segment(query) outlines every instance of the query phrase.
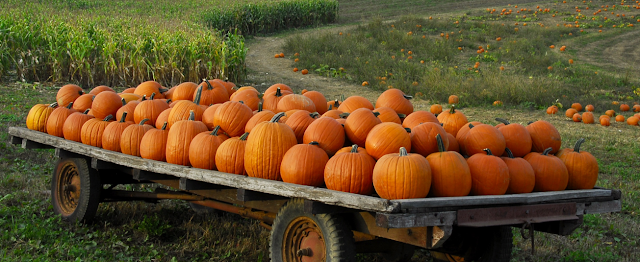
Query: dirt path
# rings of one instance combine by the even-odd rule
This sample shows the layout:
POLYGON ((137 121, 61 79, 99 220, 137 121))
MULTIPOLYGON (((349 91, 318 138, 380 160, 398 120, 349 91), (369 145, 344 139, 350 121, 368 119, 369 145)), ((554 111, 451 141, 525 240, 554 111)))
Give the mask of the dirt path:
POLYGON ((640 31, 634 30, 614 37, 593 42, 588 44, 577 54, 579 61, 585 62, 591 64, 605 68, 621 76, 627 75, 631 78, 640 78, 640 47, 638 39, 640 39, 640 31))

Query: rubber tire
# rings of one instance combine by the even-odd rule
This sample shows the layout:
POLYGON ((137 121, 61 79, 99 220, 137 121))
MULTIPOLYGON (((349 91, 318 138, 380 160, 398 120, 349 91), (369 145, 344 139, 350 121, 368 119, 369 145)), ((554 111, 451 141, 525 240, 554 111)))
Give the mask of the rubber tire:
POLYGON ((304 203, 302 199, 292 199, 285 204, 279 211, 273 223, 270 235, 270 257, 272 262, 282 262, 282 244, 285 232, 290 222, 299 217, 303 216, 313 220, 321 231, 324 236, 324 242, 326 249, 326 262, 350 262, 355 261, 355 243, 352 232, 343 219, 333 214, 327 214, 309 215, 304 212, 304 203))
MULTIPOLYGON (((513 247, 513 237, 511 227, 507 226, 495 226, 497 227, 473 228, 454 228, 454 232, 457 230, 461 230, 465 233, 457 235, 457 240, 462 240, 463 249, 465 250, 464 261, 493 262, 509 262, 511 259, 511 255, 513 247)), ((443 260, 434 258, 433 261, 440 262, 447 262, 451 260, 443 260)), ((446 241, 457 241, 453 237, 446 241)), ((444 242, 446 246, 448 243, 444 242)))
POLYGON ((62 220, 66 222, 73 223, 79 222, 84 223, 90 222, 94 217, 97 211, 100 200, 100 195, 102 188, 98 171, 90 168, 84 158, 68 158, 64 159, 59 159, 53 172, 51 183, 51 196, 53 209, 55 213, 62 216, 62 220), (75 165, 80 181, 81 192, 79 197, 78 204, 74 211, 70 215, 65 215, 61 208, 56 195, 58 190, 57 186, 58 175, 63 167, 69 164, 75 165))

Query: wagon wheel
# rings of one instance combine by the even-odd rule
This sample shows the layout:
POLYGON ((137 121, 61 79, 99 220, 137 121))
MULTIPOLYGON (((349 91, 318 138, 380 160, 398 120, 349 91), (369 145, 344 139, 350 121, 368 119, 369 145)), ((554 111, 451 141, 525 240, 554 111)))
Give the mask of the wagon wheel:
POLYGON ((489 262, 493 261, 498 262, 510 262, 513 245, 513 237, 511 227, 507 226, 495 226, 497 227, 475 228, 454 228, 454 234, 445 242, 444 250, 432 251, 431 252, 434 261, 441 262, 455 262, 470 261, 489 262))
POLYGON ((322 261, 331 262, 340 262, 355 261, 355 246, 353 236, 351 231, 341 218, 331 214, 324 214, 312 215, 306 214, 303 210, 303 200, 299 199, 293 199, 280 209, 273 224, 270 237, 270 253, 271 261, 276 262, 318 262, 322 261))
POLYGON ((61 215, 63 220, 69 222, 77 222, 75 221, 85 222, 90 221, 96 213, 100 199, 101 186, 98 171, 89 168, 85 159, 81 158, 68 158, 64 159, 59 159, 52 175, 51 187, 52 203, 54 212, 61 215))

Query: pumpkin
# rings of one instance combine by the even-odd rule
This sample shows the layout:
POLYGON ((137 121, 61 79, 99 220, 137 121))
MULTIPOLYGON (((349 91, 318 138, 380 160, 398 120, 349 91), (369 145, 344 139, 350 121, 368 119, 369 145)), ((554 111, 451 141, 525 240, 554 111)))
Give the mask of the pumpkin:
POLYGON ((382 122, 391 122, 399 124, 402 124, 401 117, 402 115, 403 119, 405 117, 403 114, 399 114, 397 113, 392 109, 388 107, 379 107, 372 111, 379 113, 378 117, 381 121, 382 122))
POLYGON ((63 135, 65 139, 70 141, 81 142, 81 131, 83 126, 86 122, 95 117, 91 115, 88 115, 89 110, 85 110, 83 113, 79 112, 72 113, 65 121, 63 125, 63 135))
POLYGON ((405 148, 401 147, 398 153, 389 154, 385 155, 378 160, 374 167, 372 179, 375 190, 381 198, 390 199, 400 199, 423 198, 428 195, 431 184, 431 169, 426 158, 418 154, 408 154, 405 148))
POLYGON ((93 100, 95 97, 95 95, 89 94, 84 94, 75 99, 73 106, 74 110, 82 112, 92 107, 93 100))
POLYGON ((125 121, 134 121, 134 116, 135 108, 141 103, 138 101, 131 101, 127 103, 124 99, 121 99, 122 103, 122 105, 118 110, 116 113, 116 121, 120 121, 122 116, 126 117, 125 121), (125 112, 129 113, 125 115, 122 114, 125 112))
MULTIPOLYGON (((291 94, 293 94, 293 90, 288 86, 284 84, 280 83, 276 83, 278 84, 275 84, 266 89, 264 93, 266 98, 269 94, 275 92, 279 89, 282 91, 286 91, 284 90, 291 92, 291 94)), ((264 107, 267 109, 269 108, 264 107)))
POLYGON ((135 88, 131 87, 133 88, 128 88, 122 91, 121 93, 132 94, 135 92, 135 88))
MULTIPOLYGON (((160 114, 157 119, 155 125, 156 128, 161 128, 164 124, 164 122, 167 122, 169 114, 170 114, 171 108, 169 108, 160 113, 160 114)), ((168 128, 167 130, 169 130, 168 128)))
MULTIPOLYGON (((111 115, 109 115, 103 119, 94 118, 90 119, 83 124, 81 131, 81 141, 83 144, 90 145, 96 147, 102 147, 102 139, 103 133, 106 127, 111 121, 114 117, 111 115)), ((102 92, 105 93, 110 93, 108 92, 102 92)))
POLYGON ((89 94, 94 95, 96 95, 100 93, 101 92, 106 92, 104 91, 113 92, 115 93, 115 91, 111 88, 107 86, 101 85, 92 89, 89 93, 89 94))
POLYGON ((215 128, 214 122, 213 124, 215 113, 217 110, 222 104, 215 104, 210 106, 206 109, 203 112, 202 118, 202 122, 207 126, 209 130, 214 130, 212 129, 215 128))
POLYGON ((76 85, 72 84, 69 84, 65 85, 59 89, 56 95, 56 101, 59 105, 63 106, 75 101, 77 98, 83 94, 83 92, 82 88, 76 85))
POLYGON ((46 123, 46 132, 50 135, 59 137, 63 137, 63 128, 65 120, 73 113, 78 111, 72 109, 73 101, 66 107, 59 107, 53 110, 49 116, 46 123))
POLYGON ((303 93, 303 96, 307 97, 312 100, 315 106, 316 110, 320 115, 324 114, 327 110, 328 106, 327 105, 327 101, 324 95, 321 93, 317 91, 310 91, 303 93))
POLYGON ((42 132, 47 132, 47 123, 50 116, 54 110, 58 107, 58 103, 56 102, 48 105, 46 104, 37 104, 32 107, 29 112, 27 116, 26 123, 28 129, 34 130, 42 132))
POLYGON ((324 117, 328 117, 332 118, 337 119, 341 118, 341 115, 345 113, 341 111, 336 109, 332 109, 332 106, 329 106, 329 110, 322 115, 324 117))
POLYGON ((275 91, 273 92, 265 93, 263 97, 263 108, 267 110, 269 110, 275 113, 276 113, 280 112, 277 107, 281 99, 286 96, 289 95, 293 94, 293 92, 289 90, 281 90, 280 87, 276 87, 275 91))
POLYGON ((124 115, 120 117, 119 121, 109 123, 105 128, 103 133, 102 140, 102 148, 108 150, 119 152, 121 152, 120 146, 120 142, 121 136, 125 128, 135 123, 131 121, 126 121, 126 116, 127 112, 123 112, 124 115))
POLYGON ((327 188, 333 190, 357 194, 368 195, 373 193, 373 183, 372 179, 375 160, 368 155, 357 152, 358 145, 353 145, 352 150, 348 153, 344 153, 338 154, 329 159, 324 170, 324 180, 327 188))
POLYGON ((618 115, 615 117, 615 121, 618 122, 623 122, 625 121, 625 117, 622 115, 618 115))
POLYGON ((568 182, 567 189, 571 190, 588 189, 593 189, 598 179, 599 167, 596 158, 591 154, 585 151, 580 151, 580 148, 585 139, 581 138, 576 143, 573 149, 568 148, 560 150, 557 154, 557 157, 563 162, 567 169, 568 173, 568 182))
POLYGON ((403 127, 412 129, 416 127, 417 125, 428 122, 439 123, 438 119, 435 115, 430 112, 424 111, 415 111, 405 117, 402 123, 403 127))
POLYGON ((289 116, 290 116, 296 112, 301 110, 299 109, 294 109, 284 112, 284 116, 281 118, 280 118, 279 122, 282 123, 286 123, 287 120, 289 116))
MULTIPOLYGON (((585 109, 585 110, 589 112, 593 112, 595 109, 593 105, 590 104, 586 106, 585 109)), ((584 119, 584 116, 583 117, 584 119)))
POLYGON ((610 126, 610 118, 608 117, 602 118, 602 116, 599 120, 600 124, 603 126, 610 126))
POLYGON ((640 105, 637 104, 633 106, 633 112, 640 112, 640 105))
POLYGON ((123 106, 121 99, 122 98, 115 93, 111 92, 102 92, 95 96, 92 104, 91 111, 94 116, 99 119, 103 119, 109 115, 116 115, 119 108, 123 106))
POLYGON ((411 150, 411 135, 401 125, 396 123, 386 122, 374 126, 368 134, 365 143, 365 148, 368 154, 378 161, 382 156, 396 152, 402 147, 411 150))
POLYGON ((540 192, 565 190, 567 188, 569 176, 568 175, 568 171, 564 163, 558 157, 548 154, 552 152, 552 148, 550 147, 543 151, 543 153, 533 152, 528 154, 523 158, 530 163, 534 171, 535 177, 535 184, 534 191, 540 192))
POLYGON ((458 104, 459 102, 459 97, 455 95, 450 95, 448 99, 448 103, 451 104, 458 104))
POLYGON ((375 108, 388 107, 400 114, 408 115, 412 113, 414 108, 410 100, 412 97, 405 94, 399 89, 392 88, 387 90, 380 95, 376 101, 375 108))
POLYGON ((163 88, 160 83, 159 83, 155 81, 145 81, 137 86, 135 89, 134 94, 141 96, 151 97, 152 94, 155 93, 157 98, 164 98, 164 95, 161 94, 169 90, 163 88))
POLYGON ((505 119, 500 118, 496 118, 496 120, 505 124, 505 125, 499 128, 498 129, 504 137, 506 143, 506 147, 510 149, 514 156, 519 157, 523 157, 530 152, 531 152, 532 144, 531 136, 525 127, 517 123, 513 124, 505 119))
POLYGON ((275 115, 275 113, 269 110, 265 110, 254 114, 248 121, 245 126, 245 132, 246 132, 250 133, 253 128, 258 124, 263 122, 268 121, 275 115))
POLYGON ((532 142, 532 152, 543 152, 546 148, 551 147, 552 149, 551 154, 556 153, 560 149, 561 143, 561 137, 559 132, 553 125, 548 122, 543 120, 539 120, 530 124, 526 126, 527 131, 530 133, 532 142))
MULTIPOLYGON (((342 153, 349 153, 354 148, 351 146, 347 146, 349 147, 344 147, 339 150, 334 154, 336 155, 342 153)), ((361 153, 367 155, 369 155, 368 154, 364 148, 358 147, 357 149, 357 153, 361 153)))
POLYGON ((294 113, 289 117, 287 119, 285 123, 287 125, 293 130, 296 137, 298 143, 302 143, 304 134, 309 125, 317 118, 318 114, 317 112, 311 113, 305 110, 301 110, 294 113))
POLYGON ((171 88, 166 92, 164 94, 165 99, 170 100, 174 99, 173 98, 173 95, 176 89, 176 86, 175 86, 171 88))
POLYGON ((459 146, 459 150, 454 150, 459 152, 462 154, 466 154, 466 151, 464 147, 465 144, 464 141, 470 129, 478 125, 482 125, 483 123, 477 121, 473 121, 466 124, 459 129, 458 132, 455 137, 456 141, 457 142, 459 146))
POLYGON ((337 110, 339 107, 341 103, 341 101, 337 99, 330 101, 327 102, 327 106, 328 110, 332 110, 330 109, 332 108, 337 110))
POLYGON ((166 162, 179 165, 190 166, 189 153, 190 144, 193 138, 198 134, 209 130, 204 123, 195 120, 195 112, 189 111, 190 117, 186 120, 181 120, 176 122, 174 127, 169 130, 169 132, 166 147, 166 162))
POLYGON ((334 119, 343 126, 346 124, 346 119, 344 118, 340 118, 338 119, 334 119))
POLYGON ((582 105, 579 103, 573 103, 571 106, 571 108, 575 109, 578 112, 582 111, 583 109, 582 105))
POLYGON ((130 102, 132 101, 136 101, 142 98, 144 96, 140 96, 132 93, 122 93, 118 94, 121 98, 125 100, 125 104, 130 102))
POLYGON ((299 144, 292 147, 286 152, 283 158, 280 169, 281 173, 282 181, 289 183, 318 187, 322 186, 324 183, 324 170, 329 158, 326 152, 320 147, 318 142, 313 141, 307 144, 299 144))
POLYGON ((584 112, 581 117, 582 118, 582 122, 586 124, 593 124, 595 122, 593 113, 589 112, 584 112))
POLYGON ((444 150, 451 151, 460 152, 460 149, 459 144, 456 139, 452 134, 446 132, 449 143, 449 146, 444 148, 446 149, 444 150))
POLYGON ((219 146, 215 156, 215 162, 216 166, 219 171, 229 173, 241 175, 247 175, 244 166, 244 157, 246 144, 246 140, 250 133, 245 133, 239 137, 233 137, 226 140, 219 146))
POLYGON ((236 86, 233 82, 225 81, 224 81, 220 79, 214 79, 211 81, 214 81, 220 84, 227 90, 227 92, 229 95, 230 96, 236 92, 236 86))
POLYGON ((468 122, 467 118, 464 114, 460 112, 456 112, 453 105, 450 110, 442 113, 438 115, 437 120, 442 123, 445 130, 455 136, 460 128, 468 122))
POLYGON ((245 90, 253 90, 257 93, 259 94, 258 90, 255 88, 251 86, 243 86, 236 90, 235 91, 234 93, 230 95, 230 99, 234 99, 232 98, 238 93, 245 90))
POLYGON ((639 118, 635 116, 632 116, 627 119, 627 124, 630 125, 638 126, 639 118))
POLYGON ((307 144, 313 141, 319 142, 319 147, 323 149, 329 156, 333 156, 345 143, 345 134, 344 127, 334 119, 329 117, 321 117, 312 122, 305 131, 303 137, 303 143, 307 144))
POLYGON ((368 134, 371 130, 375 126, 381 123, 381 122, 371 110, 367 108, 360 108, 353 111, 347 118, 344 127, 348 138, 352 143, 357 144, 362 147, 365 147, 365 142, 368 134))
POLYGON ((569 118, 573 118, 573 116, 577 113, 579 112, 577 110, 573 108, 569 108, 565 113, 565 115, 569 118))
POLYGON ((277 108, 277 112, 284 112, 295 109, 304 110, 311 112, 316 112, 315 104, 311 99, 305 96, 297 94, 293 94, 282 97, 278 103, 277 108))
MULTIPOLYGON (((491 150, 487 148, 483 150, 487 154, 475 154, 468 158, 467 161, 472 179, 471 195, 502 195, 506 193, 510 183, 510 176, 508 167, 502 159, 492 154, 491 150)), ((470 131, 473 132, 474 128, 470 131)), ((481 124, 478 128, 482 126, 481 124)))
POLYGON ((467 155, 472 156, 476 154, 481 153, 486 149, 490 149, 491 152, 495 152, 495 156, 499 156, 503 154, 506 147, 506 140, 502 133, 497 129, 490 125, 486 125, 482 124, 470 129, 468 133, 464 139, 464 149, 467 155))
POLYGON ((216 126, 212 132, 207 131, 197 134, 192 140, 189 149, 189 161, 193 167, 198 168, 212 170, 216 170, 215 156, 219 146, 229 137, 223 134, 219 134, 220 126, 216 126))
POLYGON ((122 132, 120 139, 120 148, 122 153, 135 156, 140 156, 140 144, 143 137, 146 132, 154 128, 154 127, 148 124, 144 124, 150 119, 143 119, 140 123, 127 126, 122 132))
MULTIPOLYGON (((227 90, 223 85, 218 82, 211 80, 205 80, 196 88, 201 90, 199 102, 200 103, 196 102, 196 104, 203 105, 208 105, 212 104, 223 103, 229 101, 229 95, 227 90)), ((195 102, 198 96, 197 91, 194 93, 193 100, 195 102)))
POLYGON ((430 112, 435 115, 437 115, 441 113, 442 113, 443 109, 441 105, 437 104, 434 104, 430 106, 430 112))
POLYGON ((247 106, 253 111, 258 109, 259 104, 261 100, 258 95, 258 92, 257 92, 253 90, 246 90, 234 93, 235 97, 229 101, 242 102, 247 106))
POLYGON ((254 127, 251 134, 247 140, 244 158, 245 168, 248 176, 253 177, 275 180, 281 180, 280 167, 285 153, 292 147, 297 144, 297 140, 293 131, 288 125, 277 122, 285 114, 281 112, 277 114, 268 122, 262 122, 254 127))
POLYGON ((166 129, 168 123, 164 122, 161 128, 157 129, 151 129, 146 132, 142 138, 140 142, 140 156, 145 159, 149 159, 159 161, 166 161, 166 147, 168 138, 169 130, 166 129))
POLYGON ((549 114, 556 114, 558 111, 558 107, 554 105, 555 106, 552 106, 548 107, 546 111, 548 115, 549 114))
POLYGON ((246 124, 251 119, 253 115, 253 111, 247 106, 241 103, 233 101, 229 101, 224 103, 215 111, 213 123, 217 126, 218 125, 222 127, 220 128, 230 136, 239 136, 244 133, 246 124))
POLYGON ((616 114, 614 110, 607 110, 605 113, 606 115, 610 117, 614 117, 616 114))
POLYGON ((425 157, 429 155, 438 151, 436 136, 438 133, 443 139, 444 147, 448 148, 450 143, 446 132, 442 126, 438 124, 430 122, 426 122, 415 127, 411 131, 411 151, 419 154, 425 157))
POLYGON ((533 169, 529 163, 525 159, 514 156, 509 148, 505 148, 505 152, 507 156, 501 158, 508 167, 510 180, 508 188, 506 192, 508 194, 530 193, 533 191, 535 184, 535 174, 533 169))
POLYGON ((472 185, 472 180, 469 167, 466 160, 459 153, 452 151, 446 151, 440 135, 436 135, 439 152, 433 153, 426 158, 430 166, 432 175, 431 186, 429 193, 429 195, 437 197, 444 197, 465 196, 470 193, 472 185))
POLYGON ((575 113, 572 118, 573 121, 576 122, 580 122, 582 121, 582 117, 579 113, 575 113))
POLYGON ((177 101, 171 106, 171 110, 167 118, 168 125, 167 127, 170 131, 173 124, 179 121, 189 119, 192 110, 194 113, 194 121, 202 121, 202 114, 204 113, 204 109, 200 106, 201 96, 203 89, 203 85, 201 85, 196 89, 195 97, 193 101, 183 100, 177 101))
POLYGON ((629 105, 625 104, 620 104, 620 109, 622 112, 626 112, 630 110, 630 109, 629 105))
POLYGON ((135 108, 133 112, 134 116, 134 123, 140 123, 143 119, 147 119, 151 124, 155 124, 159 115, 165 110, 169 108, 169 105, 165 101, 161 100, 155 100, 155 94, 152 94, 149 100, 143 101, 138 104, 135 108))
POLYGON ((352 96, 350 97, 349 97, 341 103, 337 109, 343 112, 347 113, 351 113, 360 108, 366 108, 371 110, 375 110, 373 105, 370 101, 365 98, 361 96, 352 96))

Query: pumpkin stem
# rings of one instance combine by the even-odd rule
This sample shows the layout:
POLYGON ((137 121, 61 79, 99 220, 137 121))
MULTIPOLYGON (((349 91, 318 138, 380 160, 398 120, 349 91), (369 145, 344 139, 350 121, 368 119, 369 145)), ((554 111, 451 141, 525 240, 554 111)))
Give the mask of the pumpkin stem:
POLYGON ((189 115, 189 116, 188 120, 193 121, 195 120, 195 114, 193 110, 190 110, 189 115))
POLYGON ((445 148, 441 137, 440 134, 438 134, 436 135, 436 139, 438 146, 439 153, 440 152, 445 152, 446 150, 445 148))
POLYGON ((405 129, 407 133, 411 133, 411 129, 409 128, 403 128, 405 129))
POLYGON ((142 120, 141 120, 139 124, 141 126, 145 124, 145 122, 150 121, 148 120, 150 119, 146 118, 142 120))
POLYGON ((244 104, 244 101, 238 101, 239 103, 244 104))
POLYGON ((167 104, 170 104, 172 101, 172 99, 168 99, 166 100, 167 104))
POLYGON ((269 121, 272 123, 278 122, 284 115, 285 117, 285 112, 281 112, 273 116, 271 120, 269 121))
POLYGON ((409 96, 405 94, 403 94, 404 98, 408 100, 410 100, 414 97, 410 96, 409 96))
POLYGON ((121 98, 121 101, 123 106, 126 105, 126 100, 123 98, 121 98))
POLYGON ((109 115, 107 116, 102 120, 105 121, 110 121, 113 117, 113 115, 109 115))
POLYGON ((70 109, 71 109, 73 105, 73 102, 70 102, 68 106, 65 108, 70 109))
POLYGON ((486 148, 482 150, 485 151, 487 154, 488 155, 490 156, 493 155, 490 149, 489 148, 486 148))
POLYGON ((352 149, 351 149, 350 153, 358 153, 358 146, 359 145, 356 144, 352 145, 352 149))
POLYGON ((202 81, 206 83, 208 87, 207 90, 212 90, 213 88, 213 87, 207 79, 205 79, 207 78, 203 79, 204 80, 202 81))
POLYGON ((125 122, 126 117, 128 113, 128 112, 125 111, 124 113, 123 111, 120 122, 122 123, 125 122))
POLYGON ((169 89, 165 88, 160 88, 159 91, 160 93, 164 93, 169 91, 169 89))
POLYGON ((140 100, 142 101, 146 101, 147 99, 146 100, 146 95, 143 95, 142 99, 140 100))
POLYGON ((90 110, 90 108, 86 109, 83 113, 84 114, 88 114, 88 113, 90 110))
POLYGON ((582 143, 586 141, 585 140, 584 138, 580 138, 575 144, 574 148, 574 152, 578 153, 580 152, 580 148, 582 143))
POLYGON ((165 121, 163 124, 162 128, 161 129, 161 130, 165 130, 168 124, 169 123, 165 121))
POLYGON ((309 113, 310 117, 315 118, 316 118, 320 115, 319 114, 318 112, 314 112, 310 114, 309 113))
POLYGON ((507 120, 502 118, 495 118, 496 121, 503 123, 506 125, 508 125, 511 123, 507 120))
POLYGON ((515 158, 512 152, 509 148, 505 148, 505 152, 506 152, 509 158, 515 158))
POLYGON ((218 136, 218 133, 221 127, 222 126, 218 125, 213 129, 212 133, 210 133, 211 135, 218 136))
POLYGON ((470 123, 469 125, 468 125, 470 129, 474 128, 475 126, 474 125, 470 123))
POLYGON ((349 116, 351 114, 349 113, 343 113, 339 115, 341 118, 345 118, 349 116))
POLYGON ((452 105, 449 111, 450 114, 455 114, 455 105, 452 105))
POLYGON ((399 118, 406 118, 406 115, 404 114, 397 114, 399 118))
POLYGON ((531 121, 526 124, 529 125, 535 122, 531 121))
POLYGON ((81 90, 79 91, 78 92, 79 95, 83 95, 85 93, 81 90))
POLYGON ((53 102, 53 103, 49 105, 49 107, 54 108, 58 106, 58 103, 57 102, 53 102))
POLYGON ((261 112, 263 111, 263 102, 259 102, 258 106, 258 110, 256 111, 261 112))
POLYGON ((92 96, 91 100, 94 101, 94 100, 96 96, 94 96, 96 95, 92 96))
POLYGON ((193 102, 197 105, 199 105, 200 104, 201 96, 203 88, 203 86, 201 85, 197 88, 196 95, 196 96, 193 102))
POLYGON ((149 100, 153 100, 156 94, 157 93, 153 92, 149 99, 149 100))
POLYGON ((399 151, 399 156, 408 156, 408 153, 406 149, 407 148, 401 147, 399 151))
POLYGON ((249 135, 249 132, 245 132, 239 139, 243 141, 247 141, 246 140, 249 135))
POLYGON ((374 116, 377 117, 381 114, 378 112, 373 112, 374 116))
POLYGON ((277 88, 275 95, 277 97, 278 97, 282 96, 281 89, 282 88, 278 87, 277 88))
POLYGON ((547 156, 545 155, 547 155, 553 150, 552 147, 548 147, 550 148, 545 149, 542 154, 543 155, 547 156))
POLYGON ((316 141, 312 141, 308 144, 311 145, 318 145, 320 144, 316 141))
MULTIPOLYGON (((336 107, 340 105, 340 103, 338 99, 335 99, 333 106, 334 104, 336 107)), ((342 97, 343 99, 343 94, 342 97)))
POLYGON ((330 104, 328 108, 328 112, 329 111, 333 109, 333 104, 330 104))

